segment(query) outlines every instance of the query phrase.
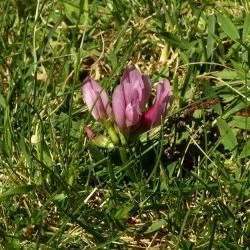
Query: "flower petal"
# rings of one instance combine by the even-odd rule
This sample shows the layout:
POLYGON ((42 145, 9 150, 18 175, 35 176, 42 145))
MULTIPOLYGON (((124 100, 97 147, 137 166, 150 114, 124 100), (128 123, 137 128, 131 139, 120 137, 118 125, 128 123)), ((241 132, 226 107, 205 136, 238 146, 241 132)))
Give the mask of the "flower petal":
POLYGON ((147 130, 151 128, 160 124, 161 120, 164 115, 169 109, 172 103, 173 99, 173 97, 170 85, 168 80, 165 79, 162 84, 158 84, 156 97, 153 105, 148 111, 144 113, 142 121, 142 126, 143 130, 147 130))
POLYGON ((126 102, 124 94, 123 86, 122 85, 118 85, 115 89, 113 93, 112 100, 112 107, 115 120, 118 126, 121 131, 124 131, 125 125, 125 116, 126 102))
POLYGON ((151 84, 150 79, 146 76, 141 74, 137 69, 132 66, 127 66, 125 70, 121 79, 121 84, 123 84, 126 86, 130 86, 131 90, 134 92, 138 92, 138 94, 140 109, 143 110, 150 96, 151 88, 151 84))
POLYGON ((101 87, 98 82, 93 79, 89 77, 88 77, 84 80, 84 84, 82 88, 83 98, 87 105, 89 110, 90 110, 93 117, 97 120, 108 119, 106 118, 110 117, 112 112, 109 103, 108 97, 106 93, 101 87))
POLYGON ((121 131, 124 132, 129 129, 133 126, 139 123, 142 115, 142 111, 144 108, 146 103, 149 98, 150 92, 150 82, 148 78, 141 75, 139 71, 132 66, 128 66, 125 70, 121 79, 120 85, 117 86, 113 94, 112 101, 114 117, 117 124, 121 131))
POLYGON ((138 104, 132 105, 131 103, 127 105, 125 110, 126 122, 126 127, 128 128, 133 126, 137 124, 141 116, 141 113, 139 109, 138 111, 138 104))

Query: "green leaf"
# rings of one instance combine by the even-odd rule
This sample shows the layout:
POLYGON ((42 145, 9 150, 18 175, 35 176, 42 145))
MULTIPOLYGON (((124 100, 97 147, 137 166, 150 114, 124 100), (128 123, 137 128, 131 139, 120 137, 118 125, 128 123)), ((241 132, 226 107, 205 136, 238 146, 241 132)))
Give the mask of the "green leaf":
POLYGON ((10 122, 10 111, 8 106, 6 106, 4 113, 4 131, 3 135, 4 149, 7 154, 10 155, 12 154, 12 138, 10 122))
MULTIPOLYGON (((224 119, 226 119, 230 117, 237 112, 245 108, 246 106, 246 104, 244 100, 236 100, 232 102, 231 102, 228 106, 222 117, 224 119)), ((219 96, 223 98, 223 95, 221 95, 219 96)))
POLYGON ((250 141, 247 141, 244 146, 242 151, 240 155, 240 158, 245 158, 250 156, 250 141))
POLYGON ((222 144, 224 145, 225 149, 232 150, 237 146, 237 140, 235 135, 232 130, 228 125, 226 121, 220 118, 217 119, 217 124, 221 137, 222 144))
POLYGON ((73 3, 69 1, 65 1, 63 2, 64 8, 66 15, 73 25, 80 24, 86 26, 87 26, 88 22, 88 11, 89 13, 88 4, 88 0, 85 0, 83 4, 81 2, 83 1, 77 0, 79 1, 74 1, 73 3))
POLYGON ((1 106, 5 109, 7 105, 4 97, 0 94, 0 106, 1 106))
POLYGON ((0 195, 0 202, 1 202, 15 195, 20 195, 25 194, 33 190, 36 186, 34 185, 22 185, 24 186, 19 186, 12 188, 5 192, 1 194, 0 195))
MULTIPOLYGON (((204 94, 208 100, 211 100, 216 98, 217 99, 218 97, 215 91, 210 85, 205 82, 202 82, 203 90, 204 94)), ((222 108, 220 104, 215 104, 217 105, 213 105, 212 107, 215 112, 220 115, 222 114, 222 108)))
POLYGON ((150 233, 154 232, 158 230, 164 225, 168 222, 164 219, 159 219, 161 220, 158 220, 152 223, 147 229, 144 233, 150 233))
POLYGON ((186 240, 188 241, 184 241, 183 244, 183 250, 192 250, 194 245, 194 243, 190 241, 186 240))
POLYGON ((250 117, 238 116, 233 116, 232 121, 230 123, 231 126, 237 128, 241 129, 248 130, 250 129, 250 117))
POLYGON ((110 139, 110 138, 105 136, 101 134, 96 135, 92 140, 91 138, 91 143, 95 144, 97 146, 104 148, 110 149, 114 149, 114 145, 110 139))
POLYGON ((246 14, 243 27, 242 40, 242 42, 246 41, 247 38, 249 34, 250 30, 250 14, 248 14, 250 13, 246 14))
POLYGON ((182 49, 189 49, 187 48, 191 47, 187 41, 183 39, 181 39, 177 36, 176 35, 169 32, 166 32, 162 33, 162 34, 169 44, 174 47, 182 49))
POLYGON ((90 143, 87 146, 88 149, 91 155, 94 159, 94 160, 98 162, 101 161, 105 160, 106 162, 105 157, 104 155, 99 148, 94 145, 90 143))
POLYGON ((65 199, 66 197, 67 199, 67 195, 63 194, 65 193, 61 193, 53 196, 53 200, 61 201, 65 199))
POLYGON ((216 24, 215 15, 213 14, 211 15, 209 15, 208 20, 208 28, 207 45, 207 57, 210 58, 213 54, 215 39, 214 40, 215 28, 215 22, 216 24))
POLYGON ((237 29, 231 20, 225 15, 219 14, 218 12, 217 17, 218 21, 220 24, 222 29, 225 33, 228 36, 232 39, 235 40, 240 39, 240 37, 237 29))
POLYGON ((231 80, 238 78, 238 75, 236 71, 230 70, 223 70, 219 72, 214 72, 213 75, 222 79, 231 80))
MULTIPOLYGON (((241 64, 239 64, 239 62, 232 59, 230 60, 232 64, 234 69, 236 72, 238 77, 237 78, 244 80, 245 80, 246 74, 246 73, 245 69, 243 69, 241 64)), ((235 51, 234 49, 234 54, 238 49, 238 47, 235 51)))
POLYGON ((25 159, 28 166, 31 167, 32 163, 31 154, 29 151, 29 147, 26 145, 25 140, 22 134, 20 134, 20 138, 19 143, 20 148, 25 159))
POLYGON ((126 34, 128 27, 128 26, 130 23, 130 18, 123 26, 120 31, 116 39, 116 41, 112 48, 108 54, 107 57, 110 63, 113 70, 117 67, 118 62, 117 59, 117 55, 120 50, 125 42, 124 37, 126 34))
POLYGON ((115 214, 115 218, 118 220, 127 220, 128 216, 129 216, 129 212, 134 208, 134 205, 130 204, 128 204, 123 206, 119 208, 118 208, 117 212, 115 214))

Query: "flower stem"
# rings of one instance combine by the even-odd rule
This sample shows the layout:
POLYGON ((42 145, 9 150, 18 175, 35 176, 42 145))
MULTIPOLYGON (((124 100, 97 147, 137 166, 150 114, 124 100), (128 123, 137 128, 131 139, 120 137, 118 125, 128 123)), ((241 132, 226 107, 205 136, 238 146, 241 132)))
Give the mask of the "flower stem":
POLYGON ((120 159, 121 157, 122 164, 124 164, 128 161, 127 152, 125 148, 123 147, 119 147, 120 159))
MULTIPOLYGON (((125 147, 120 147, 119 150, 120 156, 122 163, 122 164, 126 164, 128 161, 127 152, 125 147)), ((129 166, 126 171, 126 175, 134 182, 136 182, 136 177, 134 172, 132 168, 130 167, 132 166, 129 166)))

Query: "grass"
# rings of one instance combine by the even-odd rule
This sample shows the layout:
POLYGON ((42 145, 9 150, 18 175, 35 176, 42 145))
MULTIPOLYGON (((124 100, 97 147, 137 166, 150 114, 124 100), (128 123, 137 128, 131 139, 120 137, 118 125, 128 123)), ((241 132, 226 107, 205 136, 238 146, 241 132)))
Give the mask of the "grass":
POLYGON ((0 84, 0 241, 3 249, 246 249, 250 244, 250 212, 249 208, 250 184, 249 102, 250 98, 249 72, 250 34, 250 7, 248 1, 177 1, 173 0, 145 1, 56 1, 14 1, 0 1, 0 84), (102 133, 102 127, 94 122, 83 102, 80 89, 82 80, 89 74, 100 82, 110 94, 118 83, 124 68, 128 63, 134 64, 150 76, 154 83, 166 77, 170 80, 175 98, 174 103, 163 125, 141 136, 140 140, 126 148, 128 160, 122 163, 117 150, 102 149, 90 143, 84 132, 84 127, 89 123, 97 132, 102 133), (127 176, 128 168, 134 172, 133 181, 127 176))

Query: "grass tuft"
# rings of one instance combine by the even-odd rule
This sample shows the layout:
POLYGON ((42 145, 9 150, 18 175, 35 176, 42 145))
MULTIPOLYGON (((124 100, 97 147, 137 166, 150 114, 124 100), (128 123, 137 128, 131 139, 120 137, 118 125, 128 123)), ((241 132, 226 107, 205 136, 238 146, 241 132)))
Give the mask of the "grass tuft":
POLYGON ((246 249, 250 244, 249 236, 250 152, 249 136, 250 122, 249 114, 250 86, 249 64, 250 8, 248 1, 162 1, 90 1, 86 0, 68 1, 24 1, 14 0, 0 2, 0 235, 0 243, 4 249, 188 249, 246 249), (127 160, 121 161, 118 150, 99 148, 90 142, 84 132, 84 127, 90 124, 97 133, 103 133, 102 126, 94 122, 83 102, 80 88, 84 78, 90 74, 111 94, 118 83, 126 64, 133 64, 149 76, 155 84, 165 78, 170 80, 175 98, 172 108, 162 125, 142 135, 140 139, 122 149, 127 152, 127 160))

